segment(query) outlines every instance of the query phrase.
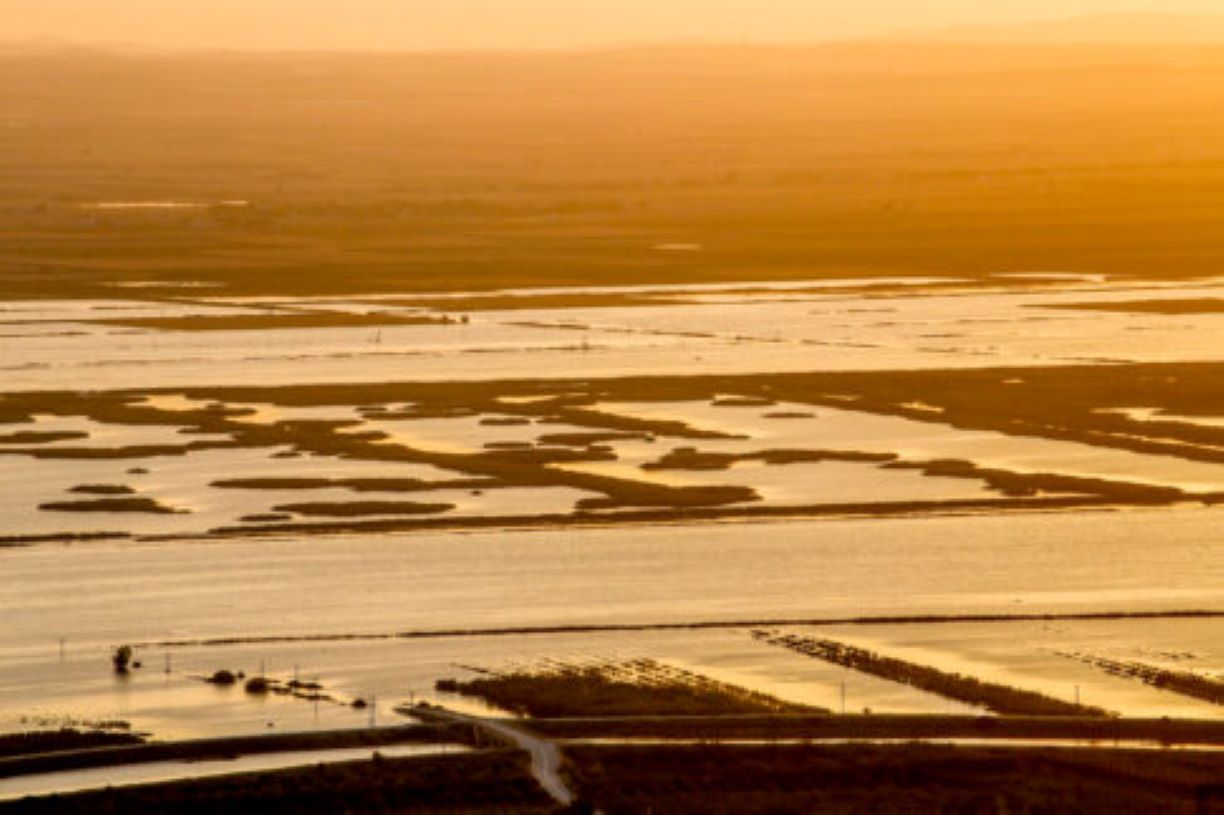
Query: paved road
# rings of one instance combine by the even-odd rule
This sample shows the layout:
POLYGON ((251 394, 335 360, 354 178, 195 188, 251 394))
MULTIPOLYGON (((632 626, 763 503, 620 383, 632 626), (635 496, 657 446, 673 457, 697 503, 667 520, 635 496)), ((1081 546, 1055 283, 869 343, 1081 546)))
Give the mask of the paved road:
POLYGON ((541 786, 555 801, 564 806, 570 805, 574 799, 574 795, 561 776, 561 753, 555 742, 540 737, 506 720, 476 717, 448 711, 434 709, 430 712, 450 721, 472 725, 512 743, 529 754, 531 758, 531 772, 541 786))

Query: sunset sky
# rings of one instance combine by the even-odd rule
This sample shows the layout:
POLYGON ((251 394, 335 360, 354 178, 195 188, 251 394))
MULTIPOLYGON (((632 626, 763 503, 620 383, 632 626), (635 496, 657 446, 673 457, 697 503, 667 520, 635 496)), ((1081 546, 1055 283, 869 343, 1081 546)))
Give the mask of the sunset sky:
POLYGON ((637 0, 265 0, 1 0, 0 5, 0 41, 19 42, 44 40, 173 48, 301 49, 326 48, 359 49, 548 48, 652 42, 702 41, 792 42, 867 36, 966 24, 991 24, 1114 12, 1224 13, 1224 0, 858 0, 637 0))

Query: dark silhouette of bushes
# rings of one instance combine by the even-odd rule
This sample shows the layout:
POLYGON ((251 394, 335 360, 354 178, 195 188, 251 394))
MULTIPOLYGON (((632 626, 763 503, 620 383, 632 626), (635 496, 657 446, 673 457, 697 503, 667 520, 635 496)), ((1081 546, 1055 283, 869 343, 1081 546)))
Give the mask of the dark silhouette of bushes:
POLYGON ((133 649, 128 645, 120 645, 113 651, 111 659, 115 672, 119 674, 127 674, 133 663, 133 649))
POLYGON ((623 663, 608 663, 592 666, 560 666, 535 672, 490 673, 468 681, 445 679, 436 682, 437 690, 478 697, 497 707, 520 714, 546 718, 574 716, 702 715, 816 712, 815 708, 789 703, 764 694, 712 680, 704 676, 646 659, 623 663))
POLYGON ((127 732, 83 731, 72 728, 63 728, 58 730, 6 734, 0 735, 0 758, 103 747, 140 744, 144 742, 143 737, 127 732))

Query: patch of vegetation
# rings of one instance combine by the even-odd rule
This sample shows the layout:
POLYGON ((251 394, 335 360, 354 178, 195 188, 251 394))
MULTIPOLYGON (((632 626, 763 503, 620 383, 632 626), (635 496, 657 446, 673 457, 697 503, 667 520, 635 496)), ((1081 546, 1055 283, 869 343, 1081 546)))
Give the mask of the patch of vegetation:
POLYGON ((521 417, 486 417, 481 419, 479 424, 483 426, 505 427, 512 426, 523 426, 532 424, 529 419, 521 417))
POLYGON ((683 447, 674 449, 656 461, 643 463, 642 470, 725 470, 737 463, 757 461, 769 465, 782 465, 798 463, 819 463, 829 461, 875 463, 886 463, 895 461, 897 457, 892 454, 849 451, 815 450, 771 450, 749 453, 729 453, 700 451, 694 447, 683 447))
POLYGON ((39 509, 45 511, 88 513, 139 513, 165 515, 184 514, 184 511, 165 506, 154 499, 146 497, 128 497, 126 498, 104 498, 92 500, 48 502, 39 505, 39 509))
POLYGON ((1224 298, 1196 298, 1194 299, 1162 299, 1067 303, 1051 303, 1028 306, 1032 308, 1067 310, 1082 310, 1123 313, 1167 315, 1172 316, 1214 314, 1224 314, 1224 298))
POLYGON ((63 543, 130 539, 132 535, 126 532, 91 532, 89 533, 59 533, 7 536, 0 536, 0 547, 11 547, 26 546, 41 543, 57 542, 63 543))
POLYGON ((252 695, 265 695, 270 692, 273 685, 271 681, 264 677, 260 676, 251 678, 247 680, 244 686, 245 692, 252 695))
POLYGON ((242 516, 239 520, 244 523, 255 523, 259 524, 272 523, 280 523, 293 520, 293 515, 286 513, 255 513, 242 516))
POLYGON ((362 501, 360 502, 309 502, 285 504, 274 507, 276 512, 316 517, 350 517, 412 515, 426 515, 442 513, 454 509, 454 504, 438 503, 423 503, 403 501, 362 501))
MULTIPOLYGON (((613 496, 605 498, 585 498, 578 501, 576 506, 581 510, 605 510, 629 507, 666 507, 676 509, 692 509, 722 507, 732 504, 760 501, 760 495, 750 487, 724 485, 709 485, 676 487, 664 485, 654 486, 643 485, 639 487, 640 482, 625 481, 613 496)), ((590 488, 598 489, 598 479, 593 479, 590 488)))
POLYGON ((283 477, 279 478, 250 478, 226 479, 213 482, 210 486, 223 489, 267 490, 301 490, 346 489, 355 492, 420 492, 444 489, 467 489, 493 486, 498 482, 487 479, 455 479, 440 481, 428 481, 410 478, 303 478, 283 477))
POLYGON ((1063 701, 1039 693, 988 682, 891 657, 829 639, 777 632, 757 630, 752 633, 757 640, 786 648, 801 654, 892 681, 910 685, 924 691, 987 709, 1002 715, 1053 716, 1108 716, 1107 710, 1063 701))
MULTIPOLYGON (((1182 489, 1129 482, 1045 473, 1017 473, 1000 469, 984 468, 969 461, 957 460, 938 460, 927 462, 905 462, 897 461, 885 464, 885 468, 919 470, 926 476, 981 480, 993 489, 1012 497, 1029 497, 1044 493, 1084 494, 1105 497, 1123 504, 1142 505, 1163 505, 1191 499, 1182 489)), ((1213 496, 1194 496, 1209 500, 1213 496)))
POLYGON ((123 485, 99 484, 85 484, 73 487, 68 491, 73 493, 97 495, 131 495, 136 492, 130 487, 123 485))
MULTIPOLYGON (((160 410, 145 403, 150 392, 6 394, 0 410, 18 420, 36 414, 84 416, 102 423, 172 426, 225 435, 227 440, 108 449, 28 448, 11 451, 24 455, 81 460, 188 454, 201 449, 267 449, 269 454, 353 459, 388 466, 398 463, 424 464, 461 474, 454 481, 431 483, 408 479, 224 479, 219 486, 256 489, 319 489, 340 486, 357 491, 417 491, 427 488, 565 488, 592 493, 570 518, 588 523, 599 510, 637 513, 641 520, 674 518, 808 516, 1029 508, 1057 509, 1109 505, 1154 505, 1193 500, 1218 503, 1222 496, 1193 494, 1166 487, 1044 474, 1026 475, 975 467, 971 462, 888 462, 889 453, 863 453, 863 460, 921 469, 931 475, 980 479, 1002 491, 1004 498, 949 502, 880 502, 841 506, 747 507, 759 497, 747 487, 682 487, 596 473, 565 465, 614 460, 615 452, 602 443, 624 438, 725 439, 738 437, 669 420, 647 420, 615 415, 617 402, 707 401, 727 392, 789 404, 828 405, 959 427, 1060 440, 1196 460, 1224 462, 1224 429, 1182 422, 1138 421, 1101 410, 1123 404, 1141 404, 1182 416, 1224 415, 1218 386, 1223 365, 1199 364, 1089 367, 632 378, 590 381, 411 383, 191 389, 172 392, 206 405, 186 411, 160 410), (258 425, 238 421, 241 411, 225 405, 255 402, 281 406, 362 405, 411 416, 468 415, 517 418, 567 427, 543 438, 548 447, 458 453, 414 448, 361 429, 360 421, 300 421, 258 425)), ((720 468, 739 459, 684 449, 650 466, 720 468)), ((823 451, 772 450, 754 454, 769 462, 808 461, 823 451)), ((250 530, 290 526, 303 533, 334 531, 334 524, 287 524, 283 521, 248 521, 250 530)))
POLYGON ((0 434, 0 444, 11 444, 15 445, 32 444, 45 444, 69 440, 79 440, 88 438, 90 434, 80 431, 20 431, 7 434, 0 434))
POLYGON ((813 712, 813 708, 782 701, 770 696, 724 683, 649 659, 641 659, 623 663, 607 662, 595 665, 576 665, 561 663, 536 671, 490 672, 471 680, 439 680, 437 690, 481 698, 496 707, 523 715, 542 717, 592 716, 599 717, 627 716, 736 714, 813 712))
POLYGON ((542 445, 551 445, 577 447, 584 447, 618 441, 655 441, 654 435, 646 432, 635 432, 598 431, 594 432, 574 432, 545 434, 539 437, 538 443, 542 445))
POLYGON ((120 645, 112 652, 112 662, 115 672, 119 674, 126 674, 133 665, 133 659, 134 653, 132 647, 128 645, 120 645))

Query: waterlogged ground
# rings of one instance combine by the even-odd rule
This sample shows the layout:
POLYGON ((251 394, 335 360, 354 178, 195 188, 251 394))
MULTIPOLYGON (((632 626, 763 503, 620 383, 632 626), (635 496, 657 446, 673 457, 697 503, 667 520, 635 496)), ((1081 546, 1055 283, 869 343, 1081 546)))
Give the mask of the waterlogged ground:
MULTIPOLYGON (((419 534, 405 541, 374 537, 236 541, 196 544, 108 542, 0 550, 0 607, 6 609, 0 711, 6 728, 20 727, 22 716, 124 719, 157 733, 187 734, 361 724, 368 714, 345 705, 377 695, 384 720, 395 703, 431 696, 435 679, 464 673, 460 666, 498 668, 548 657, 653 657, 726 681, 770 692, 788 700, 838 709, 843 681, 851 710, 937 711, 959 708, 948 701, 758 643, 750 637, 751 624, 800 619, 895 615, 1075 613, 1219 608, 1224 601, 1224 566, 1213 554, 1219 528, 1211 509, 882 520, 851 520, 574 530, 419 534), (205 685, 199 679, 221 668, 319 680, 337 702, 320 704, 205 685), (579 625, 682 623, 715 620, 746 623, 726 630, 397 638, 393 634, 579 625), (109 671, 109 647, 132 642, 145 666, 124 679, 109 671)), ((919 647, 930 662, 995 677, 1071 699, 1077 683, 1094 703, 1132 715, 1218 715, 1219 709, 1088 668, 1053 651, 1087 649, 1136 654, 1187 652, 1181 668, 1217 674, 1224 670, 1218 643, 1219 620, 1154 620, 817 627, 824 634, 905 654, 919 647)))
POLYGON ((1185 286, 1007 278, 992 285, 922 281, 907 286, 756 286, 707 291, 686 287, 656 287, 628 302, 602 289, 562 291, 587 297, 557 309, 522 294, 476 300, 477 309, 460 298, 363 298, 351 301, 288 299, 233 300, 192 294, 174 302, 129 299, 1 304, 2 373, 8 390, 59 389, 67 381, 84 388, 344 382, 403 380, 423 381, 534 377, 551 372, 584 371, 600 376, 825 370, 885 370, 924 367, 990 367, 1115 362, 1166 362, 1215 359, 1224 343, 1224 321, 1219 313, 1169 314, 1068 308, 1080 304, 1221 298, 1224 285, 1213 282, 1185 286), (361 326, 295 327, 303 315, 364 315, 361 326), (248 318, 210 326, 198 321, 205 317, 248 318))
POLYGON ((754 640, 759 626, 854 644, 880 653, 1128 715, 1219 717, 1221 706, 1101 669, 1106 660, 1220 680, 1224 675, 1219 616, 1069 619, 1065 616, 1224 610, 1224 562, 1217 505, 1224 499, 1224 400, 1218 388, 1224 333, 1223 283, 1129 284, 1091 275, 1056 274, 721 286, 603 288, 353 299, 229 298, 207 289, 144 302, 138 289, 117 290, 115 300, 0 303, 0 480, 5 486, 0 542, 0 731, 117 720, 164 737, 343 727, 393 719, 396 704, 424 699, 477 711, 479 703, 434 691, 436 680, 549 662, 649 659, 796 703, 849 712, 962 712, 979 708, 754 640), (220 669, 321 683, 322 702, 207 685, 202 679, 220 669), (1056 615, 1059 619, 845 624, 851 617, 1056 615), (123 677, 109 670, 110 650, 132 643, 143 666, 123 677), (640 629, 564 632, 575 624, 640 629))

